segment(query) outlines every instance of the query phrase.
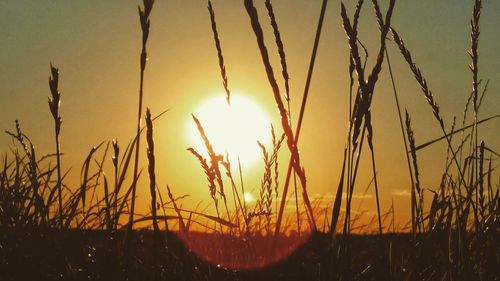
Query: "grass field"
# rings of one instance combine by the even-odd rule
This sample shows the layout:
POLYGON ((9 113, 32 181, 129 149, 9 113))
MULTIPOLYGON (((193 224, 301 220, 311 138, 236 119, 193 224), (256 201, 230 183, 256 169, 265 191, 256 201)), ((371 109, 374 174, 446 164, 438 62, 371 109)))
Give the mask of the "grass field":
MULTIPOLYGON (((353 12, 341 6, 342 25, 349 50, 349 103, 346 132, 340 177, 332 199, 326 208, 311 196, 306 173, 315 167, 304 167, 299 142, 321 35, 328 0, 323 0, 310 57, 306 57, 308 70, 299 112, 291 112, 288 65, 277 18, 270 0, 265 1, 266 12, 257 10, 252 0, 243 1, 280 121, 278 126, 272 127, 270 146, 258 142, 264 174, 254 202, 248 199, 241 164, 216 149, 204 126, 204 121, 193 114, 192 119, 204 147, 187 149, 206 177, 206 197, 210 208, 184 206, 180 191, 158 182, 159 167, 155 148, 156 122, 166 112, 153 113, 143 104, 150 32, 155 0, 144 0, 138 11, 142 36, 139 70, 140 79, 135 134, 127 145, 112 139, 91 148, 80 170, 80 184, 74 185, 67 180, 69 170, 62 162, 61 131, 66 130, 60 110, 63 96, 58 88, 65 75, 50 64, 49 105, 55 131, 46 133, 54 142, 54 153, 40 156, 18 120, 6 133, 14 143, 0 161, 0 280, 486 280, 499 280, 500 248, 500 200, 498 175, 495 171, 500 155, 482 139, 477 127, 496 122, 499 115, 482 117, 479 113, 488 85, 479 78, 479 43, 482 0, 475 0, 470 24, 470 94, 461 117, 448 124, 425 76, 397 28, 391 25, 391 18, 397 13, 396 0, 391 0, 383 10, 376 1, 358 1, 353 12), (397 164, 408 168, 410 201, 407 207, 411 214, 407 227, 396 227, 393 207, 384 211, 380 205, 377 157, 384 156, 375 149, 372 116, 372 100, 380 79, 390 80, 398 114, 400 140, 405 146, 405 162, 397 164), (404 60, 420 89, 420 98, 426 101, 435 123, 428 125, 439 127, 442 136, 421 145, 416 142, 420 135, 411 126, 420 116, 413 116, 400 105, 388 52, 388 43, 397 48, 399 56, 404 60), (424 188, 419 173, 419 151, 439 143, 445 145, 446 166, 436 189, 424 188), (371 183, 365 188, 375 195, 376 207, 371 221, 364 223, 353 199, 364 187, 359 186, 359 168, 364 156, 370 164, 371 183), (377 48, 368 51, 357 36, 362 9, 373 12, 379 32, 377 48), (148 211, 137 210, 138 184, 147 182, 148 211), (264 35, 273 37, 277 54, 272 54, 264 35), (270 22, 273 33, 267 35, 261 26, 270 22), (148 167, 141 167, 140 156, 146 152, 148 167), (388 70, 389 77, 382 76, 382 69, 388 70), (279 60, 279 71, 271 65, 279 60), (110 164, 111 170, 104 169, 106 163, 110 164), (279 161, 286 155, 287 162, 279 161)), ((230 105, 232 94, 214 8, 209 0, 208 11, 226 101, 230 105)))

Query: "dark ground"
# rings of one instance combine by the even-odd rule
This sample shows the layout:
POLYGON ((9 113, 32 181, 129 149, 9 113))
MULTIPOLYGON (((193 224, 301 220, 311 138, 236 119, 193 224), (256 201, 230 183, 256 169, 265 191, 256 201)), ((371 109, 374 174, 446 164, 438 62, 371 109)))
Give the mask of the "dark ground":
MULTIPOLYGON (((328 237, 321 233, 314 234, 286 259, 263 268, 248 270, 237 270, 225 268, 205 261, 186 248, 181 240, 174 234, 162 235, 160 239, 151 232, 146 230, 134 232, 128 252, 124 251, 124 232, 114 233, 99 231, 59 231, 0 230, 0 280, 178 280, 327 280, 338 280, 341 275, 345 280, 440 280, 447 276, 444 253, 447 248, 446 235, 435 236, 432 246, 428 243, 414 243, 411 236, 407 234, 384 234, 381 244, 378 236, 368 235, 351 235, 348 244, 349 249, 342 256, 342 260, 332 259, 333 253, 328 246, 328 237), (168 253, 160 244, 167 238, 168 253)), ((487 259, 484 280, 498 280, 498 242, 494 240, 491 245, 491 254, 482 258, 487 259)), ((469 280, 459 277, 453 280, 469 280)), ((340 241, 341 236, 336 236, 336 241, 340 241)))

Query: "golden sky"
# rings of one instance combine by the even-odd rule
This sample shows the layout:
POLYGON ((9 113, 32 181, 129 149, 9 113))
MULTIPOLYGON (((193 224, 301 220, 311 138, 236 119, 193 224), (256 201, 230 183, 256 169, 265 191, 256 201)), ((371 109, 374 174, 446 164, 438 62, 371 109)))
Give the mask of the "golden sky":
MULTIPOLYGON (((117 137, 123 149, 135 133, 139 76, 140 28, 137 13, 137 1, 123 0, 94 1, 0 0, 0 129, 13 129, 14 119, 19 119, 23 129, 32 139, 40 155, 54 152, 53 125, 47 105, 49 65, 50 60, 60 69, 61 113, 63 120, 61 139, 64 170, 72 168, 69 181, 78 182, 81 165, 91 146, 117 137)), ((202 200, 207 205, 210 201, 204 174, 195 158, 185 150, 192 144, 189 134, 192 113, 213 96, 224 95, 206 1, 192 0, 163 1, 156 2, 151 18, 151 32, 148 44, 149 59, 146 71, 144 105, 151 108, 153 115, 170 108, 168 113, 155 123, 155 134, 158 180, 161 189, 168 183, 176 195, 191 194, 184 204, 189 207, 202 200)), ((347 127, 348 105, 348 51, 347 40, 341 26, 339 1, 329 1, 299 145, 309 185, 310 195, 316 199, 322 196, 330 202, 337 188, 347 127)), ((417 1, 399 0, 396 5, 393 26, 398 30, 429 83, 449 128, 454 115, 460 120, 472 83, 470 72, 467 66, 469 62, 471 1, 417 1)), ((213 0, 216 18, 231 91, 243 94, 261 107, 279 129, 278 115, 253 33, 242 1, 213 0)), ((394 99, 385 63, 376 89, 372 109, 382 210, 387 210, 393 198, 398 218, 405 219, 410 211, 408 194, 410 186, 394 99)), ((291 80, 292 116, 297 117, 321 2, 317 0, 274 0, 273 4, 285 47, 291 80)), ((481 19, 480 56, 480 78, 492 80, 479 117, 498 115, 500 80, 500 32, 500 1, 484 1, 481 19)), ((389 51, 401 103, 411 113, 417 144, 440 136, 440 131, 425 100, 402 57, 391 42, 389 51)), ((418 153, 422 183, 425 188, 436 189, 444 167, 445 143, 440 143, 418 153)), ((367 4, 362 12, 360 38, 370 51, 371 61, 375 55, 379 34, 371 5, 367 4)), ((281 68, 263 1, 255 1, 276 75, 280 77, 281 68)), ((499 122, 495 120, 480 128, 480 135, 492 149, 499 148, 499 122)), ((243 170, 246 188, 257 191, 263 173, 260 163, 243 170)), ((372 177, 367 157, 362 164, 356 193, 361 194, 372 177)), ((148 201, 148 190, 144 176, 139 189, 141 208, 145 208, 148 201)), ((12 142, 5 134, 0 140, 0 152, 7 152, 12 142)), ((374 197, 366 197, 362 207, 374 211, 374 197)), ((285 145, 280 158, 280 166, 285 168, 288 156, 285 145)), ((354 1, 346 1, 350 15, 354 10, 354 1)), ((146 148, 142 145, 143 167, 146 148)))

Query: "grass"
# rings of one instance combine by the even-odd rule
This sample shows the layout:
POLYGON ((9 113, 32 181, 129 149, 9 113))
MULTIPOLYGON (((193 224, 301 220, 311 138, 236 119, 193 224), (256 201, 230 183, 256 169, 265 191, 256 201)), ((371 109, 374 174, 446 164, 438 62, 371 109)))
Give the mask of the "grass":
MULTIPOLYGON (((56 156, 57 178, 57 183, 56 187, 58 196, 58 202, 60 221, 60 226, 62 229, 63 225, 62 189, 61 172, 60 149, 60 134, 62 119, 59 113, 60 102, 61 96, 58 89, 59 76, 59 72, 57 68, 53 67, 51 63, 51 77, 49 77, 49 84, 51 92, 51 96, 48 101, 50 110, 52 114, 54 120, 55 132, 56 156)), ((37 196, 36 192, 34 196, 37 196)))
MULTIPOLYGON (((142 37, 137 133, 123 150, 116 139, 91 148, 81 167, 81 183, 77 186, 67 186, 65 179, 69 171, 62 171, 59 139, 62 121, 60 114, 59 70, 51 65, 49 108, 55 123, 55 153, 39 157, 31 140, 23 133, 19 121, 15 121, 15 131, 5 131, 16 143, 4 157, 0 171, 0 271, 2 280, 84 280, 439 280, 497 280, 498 242, 500 215, 499 185, 494 186, 495 163, 500 155, 479 137, 478 126, 495 119, 498 115, 479 119, 480 108, 488 83, 481 89, 478 48, 481 0, 474 0, 471 24, 471 56, 472 91, 463 113, 461 128, 456 128, 456 117, 448 130, 430 86, 391 20, 395 13, 395 0, 391 0, 384 16, 376 0, 371 1, 380 33, 380 42, 371 70, 367 69, 368 51, 358 37, 358 27, 364 0, 359 0, 351 18, 342 3, 341 16, 349 50, 349 125, 344 149, 339 183, 331 206, 324 208, 309 197, 305 170, 301 163, 298 143, 328 0, 322 2, 297 123, 293 128, 288 68, 283 41, 271 1, 265 1, 281 67, 281 78, 275 75, 256 7, 252 0, 245 0, 244 4, 280 118, 281 128, 271 127, 272 148, 256 143, 261 148, 264 171, 257 201, 254 205, 244 201, 245 188, 242 167, 238 160, 239 180, 233 173, 230 157, 215 151, 203 127, 203 121, 192 115, 208 155, 188 147, 206 176, 210 206, 188 209, 182 206, 183 196, 175 197, 178 191, 167 185, 163 189, 157 180, 154 134, 154 122, 166 112, 153 117, 149 109, 142 115, 148 39, 154 0, 144 0, 139 12, 142 37), (408 228, 395 228, 394 203, 385 214, 381 211, 375 147, 375 129, 372 122, 372 101, 385 59, 387 64, 394 94, 409 173, 412 217, 408 228), (411 125, 419 120, 406 111, 404 121, 386 44, 395 44, 418 84, 443 135, 417 146, 418 133, 411 125), (446 140, 446 164, 438 190, 429 190, 422 187, 419 171, 418 152, 441 141, 446 140), (364 189, 364 196, 373 187, 376 199, 376 213, 368 225, 359 223, 362 214, 353 204, 365 139, 368 144, 373 181, 364 189), (138 180, 142 173, 138 160, 142 132, 145 132, 149 185, 149 212, 140 214, 135 211, 138 180), (293 212, 285 212, 292 172, 294 176, 295 200, 293 212), (290 157, 284 184, 280 183, 279 152, 290 157), (107 160, 112 163, 112 176, 108 177, 103 168, 107 160), (424 195, 433 197, 428 207, 424 206, 424 195), (467 125, 467 113, 473 111, 472 123, 467 125), (297 196, 297 183, 302 189, 302 199, 297 196), (213 204, 216 214, 206 211, 213 204), (280 149, 285 141, 288 150, 280 149)), ((212 2, 207 2, 223 86, 229 104, 231 96, 212 2)))

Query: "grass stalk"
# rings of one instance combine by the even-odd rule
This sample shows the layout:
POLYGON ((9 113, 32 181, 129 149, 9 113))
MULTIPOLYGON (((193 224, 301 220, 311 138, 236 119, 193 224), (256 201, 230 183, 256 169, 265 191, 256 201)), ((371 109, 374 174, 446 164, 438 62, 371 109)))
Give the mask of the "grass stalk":
POLYGON ((62 228, 64 223, 63 213, 62 192, 61 167, 60 138, 60 134, 62 119, 59 113, 61 96, 58 88, 59 76, 59 70, 51 64, 50 67, 51 71, 51 75, 49 78, 49 84, 51 95, 48 99, 48 104, 54 120, 55 132, 55 138, 57 169, 57 182, 55 188, 57 190, 59 213, 59 218, 60 228, 62 228))
POLYGON ((377 177, 376 164, 373 143, 373 129, 371 123, 371 114, 369 111, 366 117, 367 121, 367 132, 368 132, 367 136, 368 144, 370 149, 371 155, 372 168, 374 180, 375 192, 376 198, 377 216, 378 220, 379 232, 380 239, 382 239, 382 236, 383 232, 381 219, 380 206, 378 183, 377 177))
MULTIPOLYGON (((282 74, 284 82, 285 94, 284 96, 286 101, 287 106, 287 110, 289 122, 291 127, 293 127, 291 107, 291 101, 289 85, 289 79, 288 66, 286 60, 286 56, 283 43, 281 37, 276 18, 271 1, 270 0, 266 0, 265 5, 267 9, 270 20, 271 27, 272 27, 279 56, 282 69, 282 74)), ((298 200, 297 179, 297 175, 294 171, 293 176, 293 181, 295 201, 296 214, 297 222, 297 231, 300 238, 301 228, 299 206, 298 200)), ((278 192, 276 192, 276 210, 278 210, 278 192)), ((278 212, 275 216, 278 217, 278 212)), ((294 137, 297 139, 297 136, 294 137)))
POLYGON ((216 23, 215 14, 212 4, 210 0, 208 0, 208 10, 210 15, 211 25, 214 37, 214 40, 217 52, 222 81, 226 94, 226 100, 229 105, 231 96, 230 91, 228 87, 228 82, 224 60, 220 41, 216 23))
MULTIPOLYGON (((479 28, 479 23, 481 12, 482 0, 475 0, 473 10, 473 17, 471 21, 471 48, 468 52, 470 56, 472 61, 469 67, 472 73, 472 83, 474 118, 474 162, 475 182, 478 182, 480 177, 483 178, 479 173, 477 147, 478 149, 478 132, 477 128, 478 114, 479 107, 478 106, 479 87, 478 74, 478 45, 480 33, 479 28)), ((479 190, 476 183, 476 206, 478 206, 478 199, 477 201, 479 190)), ((475 217, 476 220, 475 225, 477 229, 479 225, 477 214, 475 217)))
MULTIPOLYGON (((247 220, 246 207, 245 209, 242 203, 242 202, 241 197, 237 190, 235 182, 232 173, 231 168, 231 164, 229 160, 229 155, 226 155, 226 160, 221 162, 226 171, 226 175, 230 180, 232 188, 234 202, 235 204, 236 219, 237 217, 239 222, 239 217, 238 210, 240 210, 244 220, 247 233, 249 231, 248 218, 247 220)), ((244 194, 241 195, 244 196, 244 194)))
POLYGON ((404 58, 407 62, 410 68, 413 73, 416 80, 418 82, 425 97, 432 109, 434 117, 435 117, 446 140, 451 153, 452 153, 452 158, 457 168, 459 177, 459 183, 458 187, 459 191, 462 184, 466 188, 467 194, 466 199, 467 203, 466 208, 472 207, 474 211, 475 220, 477 221, 477 212, 475 206, 471 201, 474 189, 471 187, 469 188, 466 183, 463 171, 462 172, 461 166, 457 159, 456 153, 451 144, 451 139, 446 132, 443 119, 441 118, 439 107, 435 101, 432 93, 427 84, 427 83, 420 70, 413 61, 410 53, 405 46, 403 41, 397 32, 391 27, 392 34, 395 42, 398 46, 404 58))
POLYGON ((415 203, 411 204, 415 206, 415 215, 416 225, 421 232, 423 228, 421 225, 423 222, 423 214, 422 205, 423 201, 422 194, 422 190, 420 185, 418 164, 417 161, 417 157, 415 147, 415 140, 413 131, 411 127, 411 120, 408 112, 406 110, 405 114, 406 118, 406 128, 409 146, 410 146, 410 151, 412 158, 413 162, 413 168, 415 180, 415 189, 412 189, 412 198, 415 203))
MULTIPOLYGON (((309 94, 309 89, 315 62, 318 47, 323 23, 327 5, 328 0, 323 0, 320 14, 318 22, 317 30, 313 46, 305 87, 303 96, 297 125, 295 133, 295 137, 294 141, 296 145, 299 139, 301 127, 307 101, 309 94)), ((279 236, 282 219, 287 196, 288 188, 290 180, 292 169, 293 163, 294 161, 292 156, 289 163, 284 185, 282 193, 282 199, 280 203, 280 210, 279 208, 275 229, 275 240, 279 236)))
POLYGON ((351 56, 358 79, 359 89, 357 93, 353 109, 352 119, 350 123, 348 138, 352 145, 352 152, 346 154, 349 163, 348 168, 348 196, 346 209, 345 224, 344 230, 349 231, 350 213, 350 209, 351 200, 359 163, 359 159, 361 152, 361 147, 364 141, 364 135, 367 123, 366 116, 369 111, 375 86, 383 61, 386 41, 386 37, 390 27, 390 23, 395 1, 390 1, 388 11, 387 9, 385 20, 382 17, 377 0, 372 0, 376 13, 378 23, 381 31, 380 46, 376 62, 371 72, 368 76, 368 80, 365 80, 364 66, 361 62, 358 45, 357 32, 357 16, 361 7, 362 1, 358 2, 357 9, 352 26, 346 12, 345 6, 341 3, 341 13, 344 29, 348 37, 348 41, 351 51, 351 56), (356 157, 356 162, 353 162, 357 149, 359 145, 359 150, 356 157), (352 158, 350 162, 348 158, 352 158))
POLYGON ((146 134, 147 148, 148 168, 150 183, 151 208, 153 229, 154 229, 155 234, 159 234, 159 228, 157 218, 157 211, 156 188, 155 160, 155 155, 153 135, 153 127, 151 115, 149 108, 146 111, 146 127, 147 129, 146 134))
MULTIPOLYGON (((389 54, 386 48, 385 53, 387 60, 387 64, 391 80, 391 84, 394 95, 398 116, 401 132, 402 137, 405 150, 405 157, 407 164, 410 178, 411 186, 411 190, 413 190, 415 186, 411 164, 409 155, 409 151, 407 141, 405 135, 405 131, 403 123, 403 120, 401 112, 401 107, 399 101, 393 73, 389 55, 389 54)), ((415 220, 414 207, 414 202, 413 198, 410 198, 410 204, 412 207, 412 231, 415 236, 415 220)))
MULTIPOLYGON (((241 164, 240 158, 238 155, 238 167, 239 175, 241 190, 243 198, 244 198, 245 194, 245 190, 244 185, 243 176, 241 164)), ((248 215, 246 202, 247 201, 243 200, 243 212, 246 224, 247 224, 248 227, 248 215)))
POLYGON ((119 180, 118 176, 119 170, 118 163, 120 152, 119 144, 118 143, 117 139, 113 139, 112 141, 113 153, 112 160, 114 171, 114 181, 113 204, 112 204, 114 209, 113 214, 113 225, 115 230, 116 230, 118 207, 118 202, 119 186, 118 182, 119 180))
MULTIPOLYGON (((218 216, 220 219, 220 215, 218 207, 218 200, 216 196, 217 191, 215 182, 219 186, 218 194, 222 197, 227 215, 230 221, 230 217, 228 209, 227 204, 221 172, 218 164, 224 160, 222 155, 216 153, 213 148, 207 136, 201 123, 193 113, 192 117, 197 127, 199 133, 204 142, 208 155, 210 159, 210 165, 209 167, 204 158, 192 148, 187 148, 191 153, 197 157, 206 173, 209 183, 209 187, 212 199, 214 200, 215 205, 218 216)), ((222 230, 222 223, 221 225, 221 232, 222 230)))
MULTIPOLYGON (((257 42, 269 82, 272 89, 276 104, 281 118, 281 122, 287 141, 288 147, 292 156, 292 165, 300 180, 302 188, 302 196, 308 214, 310 227, 312 231, 316 231, 316 225, 314 221, 314 216, 307 192, 307 188, 305 172, 302 167, 300 162, 300 158, 297 146, 297 142, 295 138, 289 122, 288 115, 283 103, 281 96, 270 61, 268 52, 264 42, 264 36, 258 17, 257 11, 253 4, 253 0, 245 0, 244 4, 251 21, 251 25, 256 36, 257 42)), ((278 219, 281 223, 282 212, 280 207, 280 212, 278 215, 278 219)))
POLYGON ((142 111, 143 95, 144 75, 148 56, 146 47, 150 29, 150 16, 155 0, 143 0, 143 9, 139 5, 138 10, 142 33, 142 48, 140 58, 140 78, 139 93, 138 110, 136 132, 135 152, 133 176, 133 179, 130 210, 128 228, 128 232, 132 231, 134 220, 135 204, 138 174, 139 158, 140 136, 141 129, 142 111))

